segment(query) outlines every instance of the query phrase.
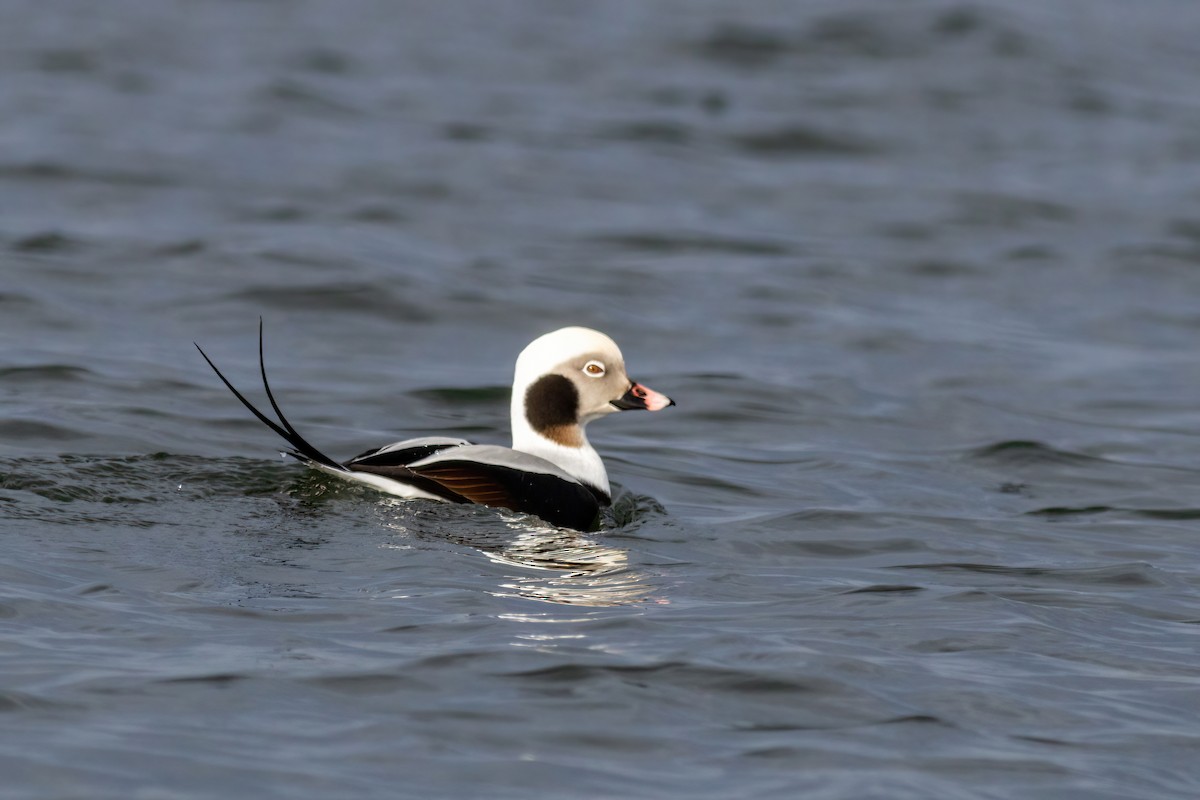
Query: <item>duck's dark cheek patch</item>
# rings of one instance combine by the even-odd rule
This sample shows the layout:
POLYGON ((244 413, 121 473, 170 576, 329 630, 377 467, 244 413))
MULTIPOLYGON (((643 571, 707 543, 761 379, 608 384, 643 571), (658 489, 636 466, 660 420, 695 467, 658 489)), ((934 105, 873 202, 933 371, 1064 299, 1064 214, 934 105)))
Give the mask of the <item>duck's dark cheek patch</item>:
POLYGON ((579 395, 573 383, 566 377, 551 374, 543 376, 528 387, 525 397, 525 412, 527 420, 534 430, 544 432, 550 429, 576 425, 578 421, 579 395))

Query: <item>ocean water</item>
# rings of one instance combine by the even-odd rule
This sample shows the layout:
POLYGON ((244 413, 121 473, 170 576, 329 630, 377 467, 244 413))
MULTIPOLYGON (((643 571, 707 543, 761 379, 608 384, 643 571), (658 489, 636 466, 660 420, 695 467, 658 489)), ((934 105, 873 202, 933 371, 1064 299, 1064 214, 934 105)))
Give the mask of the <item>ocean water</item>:
POLYGON ((1192 798, 1200 795, 1200 152, 1200 5, 1182 0, 818 2, 240 2, 11 0, 0 8, 0 798, 277 798, 1192 798), (567 323, 601 328, 621 343, 632 377, 676 398, 677 409, 605 419, 588 430, 620 492, 601 532, 581 535, 489 509, 398 502, 280 459, 280 442, 240 407, 194 351, 194 340, 255 400, 259 316, 274 389, 291 421, 318 446, 340 458, 406 436, 442 433, 504 444, 513 358, 532 337, 567 323))

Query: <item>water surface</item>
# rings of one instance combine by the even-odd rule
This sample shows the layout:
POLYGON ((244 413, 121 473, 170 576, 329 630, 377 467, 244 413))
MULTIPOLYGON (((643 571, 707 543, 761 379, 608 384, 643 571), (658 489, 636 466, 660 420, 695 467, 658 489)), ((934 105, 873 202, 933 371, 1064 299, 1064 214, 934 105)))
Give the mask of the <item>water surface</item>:
POLYGON ((0 342, 0 766, 6 798, 446 797, 1181 798, 1200 794, 1198 628, 1200 187, 1199 6, 1179 0, 1043 4, 1031 2, 666 3, 203 3, 121 0, 103 4, 10 2, 0 12, 0 342), (259 315, 275 390, 293 422, 319 446, 342 458, 398 438, 436 433, 504 443, 512 359, 532 337, 564 324, 593 325, 619 340, 633 376, 679 401, 669 412, 608 418, 589 431, 621 493, 601 532, 581 535, 486 509, 403 503, 308 472, 276 455, 281 444, 233 400, 191 347, 198 340, 238 385, 255 388, 259 315))

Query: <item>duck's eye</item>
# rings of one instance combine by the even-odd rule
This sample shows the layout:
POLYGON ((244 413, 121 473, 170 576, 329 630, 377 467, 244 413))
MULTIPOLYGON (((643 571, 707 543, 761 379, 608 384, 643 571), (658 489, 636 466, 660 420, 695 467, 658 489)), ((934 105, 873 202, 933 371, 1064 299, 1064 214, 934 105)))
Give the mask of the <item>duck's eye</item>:
POLYGON ((603 363, 593 360, 588 362, 587 362, 583 368, 584 373, 591 377, 601 377, 605 375, 606 369, 603 363))

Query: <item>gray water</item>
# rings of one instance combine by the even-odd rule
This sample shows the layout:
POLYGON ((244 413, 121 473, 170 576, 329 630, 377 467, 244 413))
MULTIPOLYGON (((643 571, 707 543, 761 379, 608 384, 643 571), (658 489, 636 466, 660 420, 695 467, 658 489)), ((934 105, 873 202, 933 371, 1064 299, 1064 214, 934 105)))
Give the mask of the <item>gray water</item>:
POLYGON ((242 2, 9 0, 0 7, 0 792, 2 798, 244 798, 1192 798, 1200 795, 1200 438, 1200 6, 1190 0, 741 2, 242 2), (677 409, 604 419, 589 430, 621 492, 600 533, 579 535, 487 509, 404 503, 306 471, 222 387, 191 346, 195 340, 256 400, 258 317, 275 390, 291 420, 318 446, 341 458, 401 437, 439 433, 505 443, 512 359, 530 338, 567 323, 600 327, 621 343, 633 377, 677 399, 677 409))

